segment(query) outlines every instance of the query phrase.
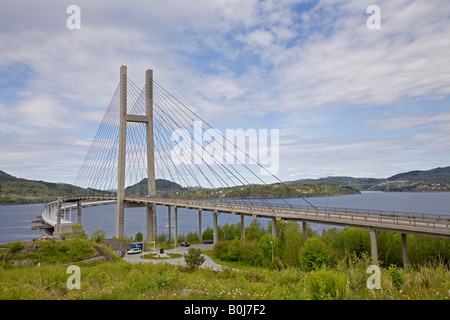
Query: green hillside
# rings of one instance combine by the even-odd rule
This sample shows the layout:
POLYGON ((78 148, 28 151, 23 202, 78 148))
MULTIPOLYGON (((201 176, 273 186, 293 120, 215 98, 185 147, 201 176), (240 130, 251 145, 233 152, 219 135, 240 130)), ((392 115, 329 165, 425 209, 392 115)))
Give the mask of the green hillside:
POLYGON ((347 186, 361 190, 384 191, 409 192, 432 191, 450 191, 450 166, 448 167, 438 168, 422 171, 413 171, 397 174, 388 178, 383 178, 379 179, 373 178, 358 178, 346 176, 331 176, 327 178, 311 179, 303 179, 286 182, 289 184, 304 184, 313 182, 319 184, 327 183, 328 185, 347 186))
POLYGON ((347 176, 331 176, 327 178, 311 179, 302 179, 293 181, 285 182, 288 184, 304 184, 311 183, 322 184, 326 184, 338 186, 346 186, 354 188, 361 190, 365 190, 386 180, 387 179, 367 178, 358 178, 347 176))
MULTIPOLYGON (((178 192, 186 190, 186 188, 184 188, 180 185, 174 182, 162 179, 156 179, 155 182, 157 194, 159 196, 164 196, 172 193, 172 192, 178 192)), ((148 193, 148 182, 147 184, 148 179, 144 177, 141 181, 134 185, 127 187, 125 190, 126 195, 146 196, 148 193)))
POLYGON ((29 180, 15 177, 0 170, 0 204, 15 204, 38 203, 50 201, 58 197, 71 195, 74 192, 84 191, 84 189, 69 184, 59 183, 54 183, 41 181, 29 180))
POLYGON ((423 171, 419 171, 419 170, 402 173, 393 176, 387 179, 387 180, 391 181, 396 180, 407 180, 413 182, 417 181, 432 182, 430 181, 439 182, 450 181, 450 166, 442 168, 440 167, 434 169, 423 171))

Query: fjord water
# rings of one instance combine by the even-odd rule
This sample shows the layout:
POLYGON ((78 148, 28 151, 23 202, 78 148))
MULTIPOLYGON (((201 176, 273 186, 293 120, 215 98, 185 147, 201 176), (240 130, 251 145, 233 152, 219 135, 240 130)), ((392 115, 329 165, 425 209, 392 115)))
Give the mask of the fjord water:
MULTIPOLYGON (((352 208, 378 210, 386 210, 441 214, 450 216, 450 192, 423 192, 419 193, 399 192, 362 192, 361 194, 330 197, 323 197, 305 198, 315 206, 325 206, 343 208, 352 208)), ((0 243, 10 243, 16 241, 27 241, 42 236, 39 231, 31 230, 31 220, 42 213, 43 204, 0 206, 0 243)), ((83 228, 89 236, 95 229, 101 229, 105 231, 107 237, 115 237, 115 225, 116 205, 106 205, 96 207, 84 208, 82 213, 83 228)), ((142 232, 145 236, 145 208, 127 208, 125 214, 125 236, 134 237, 137 232, 142 232)), ((178 226, 179 234, 186 234, 190 232, 198 232, 198 211, 178 208, 178 226)), ((167 207, 157 206, 158 222, 158 233, 168 233, 168 220, 167 207)), ((240 222, 240 216, 222 213, 218 216, 218 223, 222 225, 240 222)), ((212 214, 208 212, 202 212, 202 230, 212 226, 212 214)), ((299 198, 287 199, 292 205, 308 205, 303 199, 299 198)), ((312 229, 320 231, 331 226, 311 224, 312 229)), ((250 224, 253 218, 245 217, 245 225, 250 224)), ((267 226, 268 219, 260 218, 262 225, 267 226)), ((270 202, 277 203, 284 203, 279 199, 271 199, 270 202)), ((76 220, 76 212, 72 211, 72 220, 76 220)), ((172 208, 172 218, 171 225, 173 226, 174 213, 172 208)))

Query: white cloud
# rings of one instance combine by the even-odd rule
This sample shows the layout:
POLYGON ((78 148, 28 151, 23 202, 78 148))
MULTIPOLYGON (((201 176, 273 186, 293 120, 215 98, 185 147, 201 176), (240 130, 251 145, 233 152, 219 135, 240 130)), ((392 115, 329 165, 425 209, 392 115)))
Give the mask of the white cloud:
MULTIPOLYGON (((365 10, 371 1, 317 1, 310 10, 300 12, 293 10, 298 1, 224 1, 142 1, 131 4, 119 1, 79 1, 82 18, 81 30, 70 31, 66 27, 66 3, 26 1, 0 4, 0 70, 16 65, 27 65, 30 71, 14 89, 15 99, 1 100, 0 116, 3 138, 1 147, 6 148, 9 134, 33 126, 34 134, 67 152, 66 146, 85 147, 87 131, 95 131, 88 125, 100 122, 118 82, 118 70, 121 64, 128 65, 129 78, 143 86, 145 69, 153 67, 156 80, 204 118, 214 123, 231 127, 254 127, 252 120, 259 121, 259 117, 278 118, 267 115, 282 114, 293 123, 304 123, 299 135, 298 127, 292 125, 288 142, 293 144, 281 154, 293 169, 299 155, 311 153, 307 167, 329 167, 336 156, 343 170, 373 166, 373 174, 395 170, 381 167, 384 159, 379 153, 395 151, 397 163, 404 161, 415 165, 432 161, 416 155, 413 161, 406 158, 420 142, 421 150, 439 150, 443 162, 447 156, 444 125, 449 113, 442 112, 441 117, 407 114, 403 117, 378 115, 374 118, 360 122, 378 133, 400 128, 417 130, 437 126, 435 130, 420 130, 404 139, 363 136, 358 140, 350 139, 349 126, 343 126, 340 136, 343 140, 330 142, 328 127, 335 125, 328 111, 352 107, 356 110, 436 99, 448 99, 450 92, 450 22, 448 18, 450 7, 447 1, 381 1, 382 30, 367 30, 365 10), (71 131, 56 141, 54 137, 65 130, 71 131), (432 139, 441 141, 442 149, 437 148, 432 139), (305 145, 306 136, 315 141, 305 145)), ((19 148, 2 155, 2 162, 20 166, 20 157, 26 158, 26 151, 19 148)), ((39 143, 26 146, 39 153, 43 149, 39 143)), ((19 134, 24 142, 32 135, 19 134)), ((73 155, 82 159, 85 154, 73 155)))

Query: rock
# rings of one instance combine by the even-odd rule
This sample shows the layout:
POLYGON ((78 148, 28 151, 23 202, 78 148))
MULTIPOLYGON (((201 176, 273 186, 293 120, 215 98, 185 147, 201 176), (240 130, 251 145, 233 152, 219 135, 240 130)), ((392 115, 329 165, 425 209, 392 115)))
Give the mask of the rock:
POLYGON ((26 242, 24 245, 24 247, 21 252, 22 255, 24 255, 32 253, 36 253, 38 249, 38 244, 31 242, 26 242))
POLYGON ((95 245, 93 245, 93 248, 103 257, 107 260, 110 261, 114 260, 113 256, 105 251, 101 246, 95 245))
POLYGON ((183 289, 181 292, 180 297, 186 298, 193 294, 194 295, 201 295, 206 294, 206 292, 201 290, 187 289, 183 289))
POLYGON ((33 260, 29 258, 25 258, 27 259, 21 260, 20 265, 24 266, 28 265, 33 264, 33 260))
POLYGON ((132 243, 129 241, 122 240, 116 239, 104 239, 106 240, 102 240, 100 243, 105 245, 113 251, 115 252, 117 250, 128 250, 132 248, 132 243))

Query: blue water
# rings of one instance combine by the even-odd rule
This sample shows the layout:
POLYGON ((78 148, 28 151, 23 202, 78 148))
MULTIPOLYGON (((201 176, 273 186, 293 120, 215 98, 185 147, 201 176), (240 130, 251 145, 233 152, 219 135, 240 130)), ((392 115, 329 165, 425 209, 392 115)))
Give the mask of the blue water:
MULTIPOLYGON (((364 192, 360 194, 332 197, 306 198, 309 202, 316 206, 327 206, 332 207, 403 211, 450 215, 450 192, 408 193, 394 192, 390 193, 380 192, 364 192)), ((26 205, 0 206, 0 243, 8 243, 16 241, 27 241, 42 236, 39 231, 31 230, 31 220, 41 213, 43 204, 26 205)), ((116 205, 107 205, 98 207, 84 208, 82 212, 83 228, 89 236, 96 229, 105 230, 107 238, 115 236, 116 205)), ((124 229, 125 235, 134 237, 137 232, 141 232, 145 235, 145 208, 127 208, 125 212, 125 225, 124 229)), ((180 234, 186 234, 190 232, 198 232, 198 211, 178 208, 178 228, 180 234)), ((158 233, 167 233, 168 229, 164 227, 168 225, 167 207, 157 206, 158 233)), ((240 222, 240 216, 222 213, 218 216, 218 223, 222 225, 240 222)), ((212 226, 212 213, 204 211, 202 215, 202 230, 212 226)), ((290 204, 308 205, 302 198, 288 200, 290 204)), ((313 229, 320 231, 329 227, 324 225, 310 224, 313 229)), ((268 224, 268 219, 259 218, 264 227, 268 224)), ((245 225, 250 224, 253 218, 245 217, 245 225)), ((283 203, 280 199, 274 199, 270 202, 283 203)), ((72 219, 77 218, 74 210, 72 219)), ((172 226, 173 224, 173 208, 172 210, 172 226)))

